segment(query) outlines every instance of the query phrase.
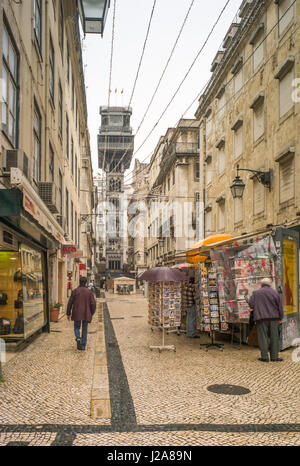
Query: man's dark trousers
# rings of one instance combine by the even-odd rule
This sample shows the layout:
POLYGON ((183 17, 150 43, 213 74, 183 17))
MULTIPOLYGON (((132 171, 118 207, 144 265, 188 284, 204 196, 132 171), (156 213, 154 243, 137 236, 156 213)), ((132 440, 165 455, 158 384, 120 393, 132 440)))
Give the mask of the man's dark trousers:
POLYGON ((81 347, 84 349, 86 347, 87 341, 87 334, 88 322, 86 321, 74 321, 74 323, 75 339, 78 340, 79 339, 81 343, 81 347), (80 338, 80 333, 81 323, 82 325, 82 335, 80 338))
POLYGON ((261 359, 269 359, 268 352, 270 347, 270 356, 272 361, 278 359, 279 345, 279 335, 278 320, 263 320, 257 322, 257 329, 258 341, 261 352, 261 359))

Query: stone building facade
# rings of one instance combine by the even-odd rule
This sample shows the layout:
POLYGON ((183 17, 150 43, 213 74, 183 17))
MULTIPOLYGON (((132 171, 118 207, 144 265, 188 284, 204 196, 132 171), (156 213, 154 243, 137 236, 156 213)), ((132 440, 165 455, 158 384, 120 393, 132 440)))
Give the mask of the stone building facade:
POLYGON ((295 80, 300 74, 300 33, 299 29, 300 13, 300 2, 291 0, 271 0, 264 2, 252 0, 242 2, 237 20, 230 27, 224 39, 223 46, 218 52, 213 62, 211 79, 199 101, 196 117, 200 120, 200 170, 201 220, 205 225, 204 236, 219 233, 229 233, 236 235, 263 230, 269 226, 283 225, 300 230, 300 186, 298 180, 300 171, 299 102, 295 80), (230 188, 237 173, 237 167, 244 170, 238 173, 245 184, 245 190, 242 198, 233 199, 230 188), (260 182, 260 177, 246 169, 272 173, 270 189, 260 182))
POLYGON ((160 138, 150 162, 149 167, 148 220, 148 248, 147 264, 150 268, 158 264, 171 265, 177 263, 176 254, 187 249, 194 244, 199 235, 199 227, 197 211, 199 196, 199 179, 200 175, 199 156, 199 124, 197 120, 189 119, 181 119, 175 128, 169 128, 164 137, 160 138))
MULTIPOLYGON (((82 202, 81 190, 89 189, 92 183, 86 101, 81 50, 81 42, 76 1, 45 1, 38 0, 15 2, 3 0, 0 5, 0 48, 1 58, 0 77, 2 81, 2 122, 0 134, 0 192, 3 196, 11 187, 21 194, 19 216, 2 215, 3 227, 10 235, 19 234, 19 245, 25 237, 37 248, 41 248, 46 260, 47 306, 59 302, 65 307, 70 292, 78 283, 80 273, 86 273, 87 262, 90 258, 90 250, 83 240, 86 236, 82 214, 92 214, 93 203, 91 196, 82 202), (71 257, 62 255, 62 248, 65 244, 83 252, 71 257), (81 176, 82 170, 86 172, 84 182, 81 176), (85 258, 81 262, 80 255, 85 258)), ((1 249, 8 247, 1 240, 1 249)))
POLYGON ((147 203, 147 196, 149 189, 149 173, 148 175, 149 164, 143 163, 136 159, 135 162, 133 172, 132 193, 129 200, 128 207, 128 263, 130 271, 135 271, 137 276, 147 269, 147 254, 148 256, 147 245, 148 240, 147 231, 147 223, 146 219, 148 218, 147 203))

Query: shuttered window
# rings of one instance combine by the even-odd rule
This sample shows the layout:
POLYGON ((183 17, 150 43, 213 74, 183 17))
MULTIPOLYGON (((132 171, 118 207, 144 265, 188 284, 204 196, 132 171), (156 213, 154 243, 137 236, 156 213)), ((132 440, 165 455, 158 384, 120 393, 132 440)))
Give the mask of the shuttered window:
POLYGON ((254 215, 258 215, 264 212, 265 208, 265 188, 262 183, 260 183, 257 179, 253 179, 253 213, 254 215))
POLYGON ((194 168, 195 170, 195 178, 198 179, 200 178, 200 164, 199 162, 195 162, 194 168))
POLYGON ((210 112, 208 116, 207 114, 206 123, 206 134, 208 137, 211 133, 212 129, 212 112, 210 112))
POLYGON ((218 159, 218 173, 219 175, 223 173, 225 171, 226 161, 225 145, 223 145, 219 148, 218 159))
POLYGON ((217 205, 219 205, 218 212, 218 227, 219 231, 221 231, 225 229, 225 202, 221 202, 217 205))
POLYGON ((290 157, 286 159, 279 163, 279 201, 281 204, 286 202, 294 198, 295 186, 295 161, 294 156, 290 156, 290 157))
POLYGON ((241 124, 234 132, 234 157, 237 158, 243 153, 243 125, 241 124))
POLYGON ((234 223, 236 224, 242 222, 243 218, 243 200, 239 198, 235 198, 234 201, 234 223))
POLYGON ((254 108, 253 109, 253 134, 254 142, 258 140, 264 133, 264 108, 263 101, 262 103, 254 108))
POLYGON ((218 102, 217 119, 220 120, 221 120, 225 112, 226 108, 226 94, 224 91, 218 102))
POLYGON ((210 184, 212 180, 212 163, 207 163, 206 168, 206 185, 210 184))
POLYGON ((279 35, 281 35, 285 30, 292 20, 294 16, 294 0, 278 0, 279 20, 279 35))
POLYGON ((262 63, 264 58, 264 44, 263 40, 264 34, 264 29, 262 28, 253 40, 253 71, 255 72, 259 67, 262 63))
POLYGON ((292 94, 293 92, 293 86, 292 86, 294 78, 294 66, 292 69, 281 78, 279 82, 280 104, 280 117, 281 117, 287 113, 293 106, 292 94))
POLYGON ((239 72, 235 75, 234 80, 234 93, 237 94, 241 89, 243 85, 243 67, 242 67, 239 72))
POLYGON ((205 223, 206 229, 205 227, 206 232, 206 236, 208 236, 212 231, 212 210, 208 211, 206 211, 205 216, 205 223))

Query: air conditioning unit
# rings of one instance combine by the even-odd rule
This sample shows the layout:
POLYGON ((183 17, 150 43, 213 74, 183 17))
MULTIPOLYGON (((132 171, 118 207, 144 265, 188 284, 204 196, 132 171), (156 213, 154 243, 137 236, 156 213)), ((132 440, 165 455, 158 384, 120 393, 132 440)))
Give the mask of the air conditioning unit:
POLYGON ((65 217, 61 215, 57 215, 56 218, 57 223, 61 226, 64 231, 66 226, 66 221, 65 217))
POLYGON ((57 189, 54 183, 50 182, 39 182, 38 184, 39 190, 39 194, 41 198, 48 208, 52 213, 58 213, 59 211, 57 205, 57 189))
POLYGON ((15 235, 5 228, 0 228, 0 243, 1 249, 5 250, 9 250, 18 251, 18 241, 15 235))
POLYGON ((24 151, 18 149, 16 150, 8 150, 4 151, 3 158, 3 167, 4 173, 7 172, 9 173, 11 168, 19 168, 27 178, 29 181, 31 177, 29 164, 29 160, 27 156, 24 151))

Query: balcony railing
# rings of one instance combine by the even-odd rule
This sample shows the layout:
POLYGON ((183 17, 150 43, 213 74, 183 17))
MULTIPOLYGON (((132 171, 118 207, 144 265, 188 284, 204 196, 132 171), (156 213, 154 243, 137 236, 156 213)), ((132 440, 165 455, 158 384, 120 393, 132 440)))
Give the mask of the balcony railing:
POLYGON ((164 156, 168 151, 170 155, 177 154, 183 154, 181 153, 190 154, 195 154, 199 151, 197 142, 193 143, 185 142, 177 142, 165 148, 163 154, 164 156))
POLYGON ((100 131, 101 133, 106 132, 119 132, 132 133, 132 127, 130 126, 119 126, 107 125, 103 125, 100 127, 100 131))
POLYGON ((100 142, 99 140, 98 144, 98 148, 101 149, 106 149, 107 151, 112 150, 128 150, 126 149, 132 150, 134 149, 134 145, 133 141, 128 143, 124 143, 120 142, 121 143, 113 142, 115 143, 107 142, 100 142))

